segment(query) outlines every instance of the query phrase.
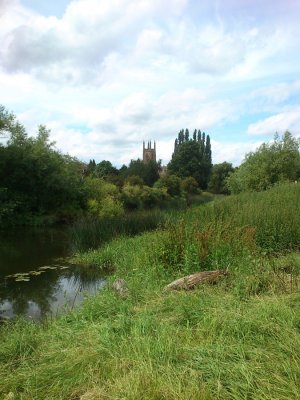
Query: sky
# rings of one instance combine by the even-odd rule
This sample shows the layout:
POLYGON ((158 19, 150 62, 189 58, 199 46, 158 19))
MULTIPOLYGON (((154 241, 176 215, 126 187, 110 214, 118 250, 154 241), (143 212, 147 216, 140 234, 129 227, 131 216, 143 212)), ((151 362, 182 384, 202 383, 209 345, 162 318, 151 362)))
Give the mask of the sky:
POLYGON ((142 156, 143 141, 156 140, 157 156, 166 165, 171 158, 175 139, 181 129, 188 128, 191 133, 197 128, 211 136, 213 163, 229 162, 239 166, 246 153, 256 149, 262 142, 271 141, 277 131, 280 135, 288 129, 297 138, 300 134, 300 0, 70 0, 0 0, 0 104, 15 114, 31 136, 35 135, 39 124, 46 125, 51 131, 51 141, 55 141, 57 149, 87 162, 92 158, 97 162, 108 160, 118 167, 142 156))

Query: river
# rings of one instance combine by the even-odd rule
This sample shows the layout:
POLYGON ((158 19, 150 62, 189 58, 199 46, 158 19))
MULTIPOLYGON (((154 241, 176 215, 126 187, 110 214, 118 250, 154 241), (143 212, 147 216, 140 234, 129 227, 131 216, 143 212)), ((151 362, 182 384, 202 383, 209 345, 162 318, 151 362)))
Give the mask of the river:
POLYGON ((70 255, 68 235, 66 229, 23 228, 23 227, 0 233, 0 318, 10 319, 16 316, 22 316, 28 319, 40 320, 47 316, 54 316, 72 309, 80 304, 87 295, 92 295, 104 286, 105 281, 96 268, 83 268, 72 265, 66 261, 66 257, 70 255))

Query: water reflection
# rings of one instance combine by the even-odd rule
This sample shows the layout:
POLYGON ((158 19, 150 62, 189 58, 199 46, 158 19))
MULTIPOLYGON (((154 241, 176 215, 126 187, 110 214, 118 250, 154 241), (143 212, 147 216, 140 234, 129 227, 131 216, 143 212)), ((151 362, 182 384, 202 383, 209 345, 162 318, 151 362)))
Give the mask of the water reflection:
POLYGON ((94 267, 86 268, 65 264, 60 258, 68 255, 68 240, 65 232, 61 230, 27 230, 23 228, 0 236, 0 316, 10 318, 19 315, 38 320, 47 315, 57 315, 63 311, 72 309, 82 302, 85 294, 93 294, 105 284, 105 280, 94 267))

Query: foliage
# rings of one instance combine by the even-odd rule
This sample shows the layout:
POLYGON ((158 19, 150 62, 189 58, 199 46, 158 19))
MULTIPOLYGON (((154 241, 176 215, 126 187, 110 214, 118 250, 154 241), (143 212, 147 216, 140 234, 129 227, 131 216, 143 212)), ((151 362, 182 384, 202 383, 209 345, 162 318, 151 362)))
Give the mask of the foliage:
POLYGON ((82 164, 72 157, 63 155, 54 149, 54 144, 49 141, 50 132, 45 126, 39 125, 36 137, 28 137, 25 127, 18 123, 13 115, 8 116, 2 107, 0 118, 2 126, 8 131, 10 136, 7 145, 0 147, 0 195, 3 201, 1 206, 0 213, 2 224, 25 223, 28 216, 33 215, 43 215, 59 213, 61 218, 68 218, 79 210, 84 205, 84 196, 82 172, 82 164), (65 209, 68 204, 68 211, 65 209), (66 210, 65 216, 63 211, 66 210))
MULTIPOLYGON (((169 196, 166 191, 162 188, 153 187, 153 188, 143 185, 138 182, 138 184, 130 184, 131 180, 129 177, 129 183, 125 184, 122 190, 122 198, 124 205, 127 210, 146 209, 163 206, 169 200, 169 196)), ((133 180, 136 182, 136 179, 133 180)))
POLYGON ((154 183, 159 179, 159 175, 160 163, 155 162, 151 160, 145 164, 142 160, 138 159, 139 160, 132 160, 127 168, 122 167, 120 170, 120 175, 125 180, 132 176, 137 176, 141 178, 144 184, 148 186, 153 186, 154 183))
POLYGON ((130 213, 122 215, 112 216, 107 216, 104 218, 84 218, 75 222, 70 228, 71 244, 74 251, 83 251, 96 248, 108 241, 118 236, 125 235, 134 235, 157 228, 164 220, 163 214, 158 211, 150 211, 146 212, 142 212, 130 213))
POLYGON ((211 147, 209 135, 206 135, 199 130, 195 130, 192 139, 189 138, 189 132, 186 128, 185 133, 182 129, 178 135, 178 139, 175 140, 175 145, 171 160, 168 165, 168 169, 171 173, 183 178, 191 176, 197 181, 201 189, 206 189, 208 182, 212 165, 211 156, 211 147))
POLYGON ((182 180, 181 185, 182 189, 188 194, 195 194, 199 192, 199 187, 197 181, 192 177, 187 177, 182 180))
POLYGON ((234 169, 231 163, 225 162, 222 163, 213 165, 212 169, 208 186, 208 190, 216 194, 229 194, 229 190, 227 184, 227 179, 230 175, 230 174, 234 172, 234 169))
POLYGON ((111 183, 99 178, 93 178, 89 176, 85 178, 84 185, 85 191, 88 198, 87 203, 87 210, 89 214, 100 217, 109 217, 118 216, 124 214, 123 203, 122 205, 120 194, 118 187, 111 183))
POLYGON ((25 130, 23 126, 17 121, 15 115, 7 110, 6 109, 3 105, 0 105, 0 137, 4 137, 9 139, 11 136, 15 138, 19 136, 21 137, 26 136, 25 130))
POLYGON ((141 186, 139 187, 143 186, 144 182, 142 178, 140 176, 132 175, 130 176, 126 179, 126 184, 127 184, 131 186, 141 186))
POLYGON ((294 138, 291 133, 287 131, 281 138, 276 134, 272 143, 264 143, 259 147, 257 151, 247 154, 245 160, 238 169, 228 179, 228 187, 232 193, 239 193, 243 191, 257 191, 266 190, 278 182, 291 181, 295 181, 299 179, 300 175, 300 166, 299 139, 294 138))
POLYGON ((104 160, 102 161, 96 165, 94 173, 96 177, 103 178, 107 178, 112 175, 117 175, 118 170, 114 167, 113 166, 111 162, 106 160, 104 160))
POLYGON ((163 175, 155 184, 155 188, 165 188, 167 194, 173 197, 174 196, 180 196, 181 194, 181 180, 178 176, 169 174, 165 174, 167 175, 163 175))
POLYGON ((221 225, 227 231, 238 229, 245 229, 248 227, 255 231, 255 242, 258 247, 268 252, 280 252, 299 249, 300 245, 300 185, 292 183, 278 185, 264 192, 243 193, 238 195, 217 199, 204 207, 192 209, 187 215, 187 219, 197 221, 197 225, 200 230, 206 231, 211 225, 217 227, 221 225))
POLYGON ((94 172, 96 168, 96 163, 94 159, 92 159, 92 161, 91 159, 85 168, 84 171, 84 176, 89 176, 94 175, 94 172))

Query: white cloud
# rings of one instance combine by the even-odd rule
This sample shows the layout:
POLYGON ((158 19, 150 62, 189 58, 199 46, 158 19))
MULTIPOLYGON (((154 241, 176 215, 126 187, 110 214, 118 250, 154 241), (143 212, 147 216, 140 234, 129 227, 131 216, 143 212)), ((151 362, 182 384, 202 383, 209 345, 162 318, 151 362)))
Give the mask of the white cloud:
POLYGON ((265 119, 249 125, 248 130, 248 134, 255 135, 273 135, 277 132, 283 134, 287 129, 296 135, 299 135, 300 131, 300 105, 296 106, 292 106, 285 109, 281 112, 277 114, 271 116, 265 119))
POLYGON ((262 143, 262 141, 252 142, 253 143, 241 142, 234 142, 236 143, 229 142, 223 143, 225 142, 220 142, 212 139, 211 143, 213 152, 212 151, 213 164, 221 163, 225 161, 232 163, 235 166, 239 165, 244 159, 246 154, 257 149, 262 143))
POLYGON ((274 111, 282 110, 286 103, 294 96, 298 97, 300 94, 300 80, 296 80, 291 82, 283 82, 275 83, 271 85, 264 86, 254 90, 248 95, 247 99, 248 107, 251 108, 252 112, 270 112, 274 113, 274 111))

